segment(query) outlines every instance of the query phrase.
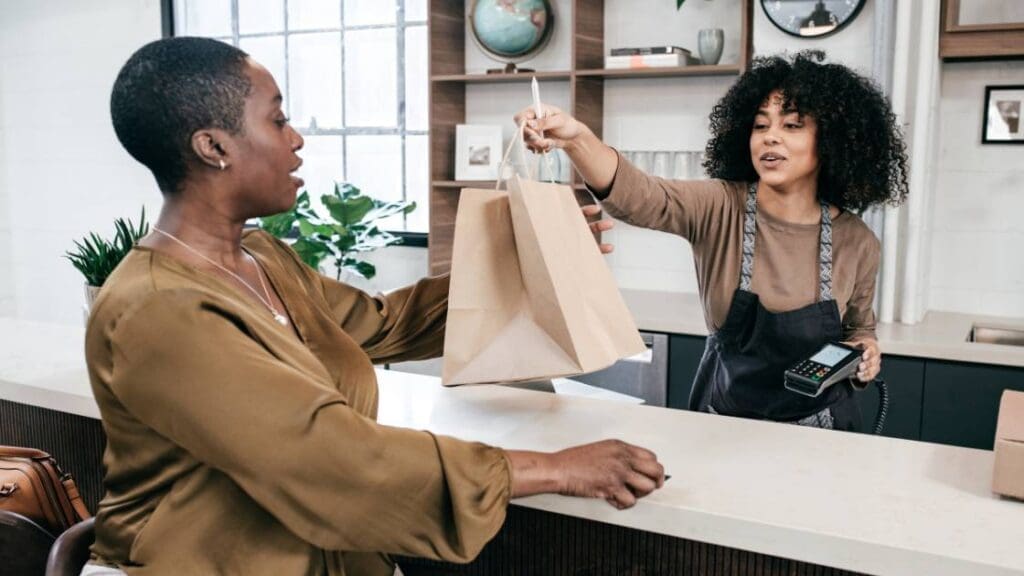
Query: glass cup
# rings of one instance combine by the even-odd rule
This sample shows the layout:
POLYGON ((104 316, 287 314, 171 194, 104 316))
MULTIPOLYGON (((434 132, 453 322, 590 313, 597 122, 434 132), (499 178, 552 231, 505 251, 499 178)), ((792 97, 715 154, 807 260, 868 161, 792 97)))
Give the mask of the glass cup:
POLYGON ((691 172, 689 156, 689 152, 683 151, 678 151, 673 153, 673 170, 672 177, 677 180, 686 180, 691 178, 691 172))
POLYGON ((633 153, 634 154, 632 162, 636 167, 647 174, 651 174, 652 170, 652 153, 648 151, 638 151, 633 153))
POLYGON ((666 179, 671 177, 670 166, 670 153, 663 151, 653 152, 653 157, 652 174, 657 177, 666 179))

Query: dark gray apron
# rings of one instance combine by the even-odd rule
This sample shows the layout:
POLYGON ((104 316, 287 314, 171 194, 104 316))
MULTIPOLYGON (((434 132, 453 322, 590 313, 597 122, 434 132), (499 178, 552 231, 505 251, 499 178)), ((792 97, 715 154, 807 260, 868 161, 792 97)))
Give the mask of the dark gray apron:
POLYGON ((750 291, 756 233, 756 183, 748 191, 744 220, 740 286, 735 293, 725 321, 719 330, 708 337, 705 351, 696 375, 689 403, 689 409, 732 416, 788 422, 824 428, 860 430, 860 414, 853 397, 853 388, 846 382, 834 385, 815 399, 784 389, 784 371, 798 361, 808 358, 826 343, 841 340, 843 333, 838 306, 832 297, 832 221, 827 204, 821 203, 821 228, 819 244, 819 297, 817 302, 790 312, 772 313, 762 307, 758 296, 750 291))

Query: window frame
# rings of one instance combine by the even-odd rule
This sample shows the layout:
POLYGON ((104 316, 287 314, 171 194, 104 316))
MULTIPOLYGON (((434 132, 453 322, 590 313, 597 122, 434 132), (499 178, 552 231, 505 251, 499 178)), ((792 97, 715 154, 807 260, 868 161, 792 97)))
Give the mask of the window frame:
MULTIPOLYGON (((394 28, 396 32, 396 45, 398 104, 396 128, 370 127, 351 127, 328 129, 317 128, 313 130, 295 128, 304 136, 339 136, 343 138, 352 135, 398 135, 401 139, 400 151, 401 155, 402 185, 403 199, 408 199, 407 181, 406 136, 429 136, 429 125, 427 130, 409 130, 406 125, 405 108, 406 97, 405 84, 405 32, 408 27, 428 26, 426 21, 409 23, 404 19, 405 0, 395 0, 398 11, 394 25, 373 25, 341 26, 342 58, 344 60, 344 36, 348 30, 365 30, 394 28)), ((174 0, 161 0, 161 29, 163 38, 170 38, 175 36, 174 0)), ((429 232, 417 232, 405 230, 388 230, 388 232, 403 239, 402 246, 427 248, 429 244, 429 232)), ((285 40, 285 65, 287 70, 287 49, 288 37, 293 34, 315 33, 319 30, 305 30, 295 33, 286 30, 282 33, 269 33, 245 34, 245 38, 283 36, 285 40)), ((238 29, 238 0, 231 0, 232 12, 232 41, 237 45, 242 36, 238 29)), ((347 171, 347 139, 345 152, 343 159, 347 171)), ((289 0, 282 0, 286 16, 289 0)), ((342 81, 344 89, 344 61, 342 61, 342 81)), ((290 90, 286 77, 286 91, 290 90)), ((344 119, 344 100, 342 114, 344 119)))

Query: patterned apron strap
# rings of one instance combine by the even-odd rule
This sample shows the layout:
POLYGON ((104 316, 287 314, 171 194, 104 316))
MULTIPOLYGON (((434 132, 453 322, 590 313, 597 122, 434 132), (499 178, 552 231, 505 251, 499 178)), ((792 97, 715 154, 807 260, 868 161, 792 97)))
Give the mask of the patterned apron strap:
POLYGON ((746 292, 750 292, 754 258, 754 251, 756 232, 756 188, 757 184, 753 182, 748 189, 744 219, 742 249, 742 257, 740 283, 740 289, 746 292))
MULTIPOLYGON (((756 233, 756 190, 757 184, 753 182, 748 189, 744 218, 740 283, 740 289, 747 292, 751 289, 756 233)), ((832 290, 832 221, 828 203, 821 202, 821 227, 819 243, 819 301, 828 301, 833 299, 832 290)))
POLYGON ((829 301, 833 299, 832 290, 832 250, 833 246, 832 241, 832 220, 828 204, 821 201, 821 225, 819 245, 819 301, 829 301))

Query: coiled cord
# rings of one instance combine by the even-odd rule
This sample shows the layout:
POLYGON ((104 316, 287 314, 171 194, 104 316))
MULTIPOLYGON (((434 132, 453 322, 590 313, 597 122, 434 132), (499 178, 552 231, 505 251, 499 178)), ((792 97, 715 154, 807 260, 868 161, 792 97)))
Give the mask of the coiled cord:
POLYGON ((873 430, 873 434, 880 435, 882 432, 889 407, 889 396, 887 386, 883 378, 875 378, 874 383, 878 389, 879 395, 879 406, 873 430))

